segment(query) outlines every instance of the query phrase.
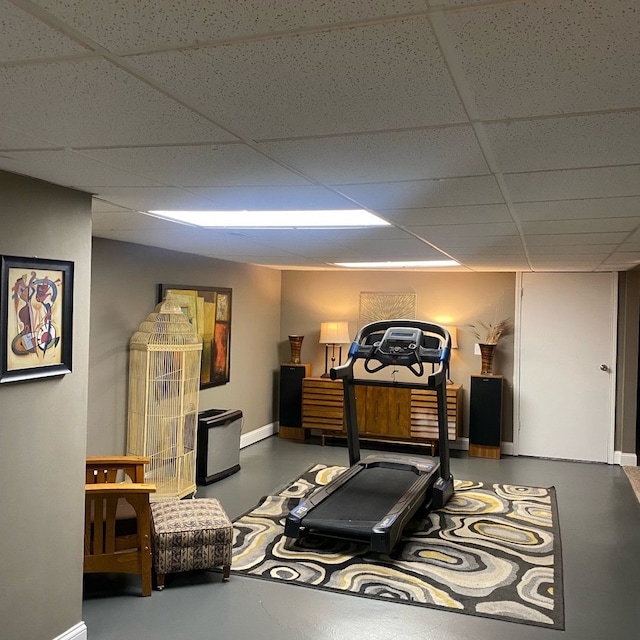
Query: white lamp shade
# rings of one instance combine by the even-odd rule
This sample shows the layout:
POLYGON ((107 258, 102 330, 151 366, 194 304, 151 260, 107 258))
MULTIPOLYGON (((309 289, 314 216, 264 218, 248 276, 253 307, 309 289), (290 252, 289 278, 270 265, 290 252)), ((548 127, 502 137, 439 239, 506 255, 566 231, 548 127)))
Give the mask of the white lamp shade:
POLYGON ((451 348, 458 348, 457 335, 457 327, 455 326, 445 326, 449 333, 451 338, 451 348))
POLYGON ((350 342, 348 327, 348 322, 322 322, 320 326, 320 336, 319 343, 324 344, 345 344, 350 342))

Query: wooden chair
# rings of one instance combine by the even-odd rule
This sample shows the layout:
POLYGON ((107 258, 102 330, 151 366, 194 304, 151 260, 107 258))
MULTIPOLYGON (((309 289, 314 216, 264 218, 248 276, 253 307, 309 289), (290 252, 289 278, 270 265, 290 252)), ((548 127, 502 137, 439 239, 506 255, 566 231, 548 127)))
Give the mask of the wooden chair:
POLYGON ((88 457, 86 464, 84 547, 84 573, 123 573, 140 574, 142 579, 142 596, 150 596, 152 589, 151 522, 149 495, 156 490, 155 485, 144 483, 144 465, 149 462, 149 458, 137 456, 112 456, 108 457, 88 457))

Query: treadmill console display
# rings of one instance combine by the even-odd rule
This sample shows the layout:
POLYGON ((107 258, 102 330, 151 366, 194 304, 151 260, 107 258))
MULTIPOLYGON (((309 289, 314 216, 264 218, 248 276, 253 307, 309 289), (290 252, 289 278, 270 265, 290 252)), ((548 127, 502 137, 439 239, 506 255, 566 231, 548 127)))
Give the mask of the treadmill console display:
POLYGON ((384 354, 392 356, 400 356, 412 354, 417 351, 422 340, 422 331, 418 329, 406 328, 388 328, 378 346, 378 352, 384 354))

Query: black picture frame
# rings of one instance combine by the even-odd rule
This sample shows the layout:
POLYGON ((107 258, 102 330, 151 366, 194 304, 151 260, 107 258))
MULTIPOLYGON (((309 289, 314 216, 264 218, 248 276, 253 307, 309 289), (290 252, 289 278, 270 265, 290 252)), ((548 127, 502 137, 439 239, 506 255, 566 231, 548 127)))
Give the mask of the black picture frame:
POLYGON ((173 294, 185 314, 196 328, 203 342, 201 369, 200 389, 224 385, 230 381, 232 294, 232 288, 186 285, 158 284, 158 302, 162 302, 170 291, 173 294))
POLYGON ((0 260, 0 383, 17 382, 64 375, 72 371, 74 270, 74 263, 70 261, 1 255, 0 260))

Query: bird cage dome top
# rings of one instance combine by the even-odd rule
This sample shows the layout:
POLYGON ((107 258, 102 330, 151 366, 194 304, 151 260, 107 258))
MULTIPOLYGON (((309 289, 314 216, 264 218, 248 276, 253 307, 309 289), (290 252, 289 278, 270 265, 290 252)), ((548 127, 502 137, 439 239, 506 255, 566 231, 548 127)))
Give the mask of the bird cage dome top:
POLYGON ((181 350, 202 349, 202 340, 193 324, 189 320, 170 293, 166 298, 156 306, 155 311, 149 314, 145 320, 141 323, 138 330, 132 337, 129 345, 134 348, 165 348, 169 347, 173 350, 181 350))

